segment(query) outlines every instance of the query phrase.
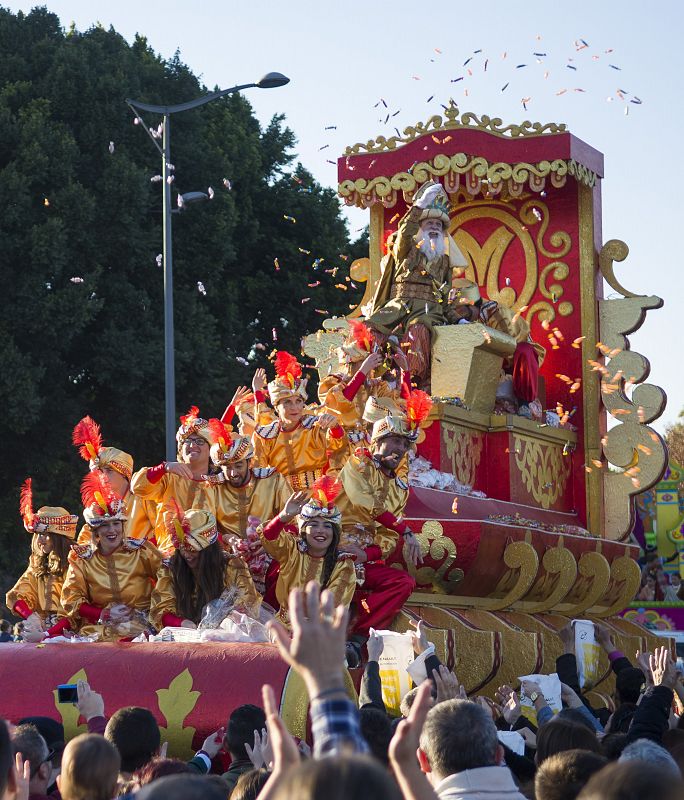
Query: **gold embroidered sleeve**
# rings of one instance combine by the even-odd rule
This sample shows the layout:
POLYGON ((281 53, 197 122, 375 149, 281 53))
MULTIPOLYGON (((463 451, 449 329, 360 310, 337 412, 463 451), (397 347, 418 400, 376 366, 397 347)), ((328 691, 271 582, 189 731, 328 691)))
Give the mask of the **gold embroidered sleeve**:
POLYGON ((6 604, 8 609, 13 612, 14 605, 21 599, 35 612, 39 609, 40 602, 37 581, 37 577, 31 572, 28 569, 19 579, 12 589, 6 594, 6 604))
POLYGON ((254 449, 254 460, 253 465, 257 467, 266 467, 271 466, 271 454, 277 438, 266 439, 255 432, 252 437, 252 441, 254 449))
POLYGON ((354 563, 350 558, 337 562, 327 586, 328 590, 332 592, 335 606, 342 605, 347 606, 351 603, 356 587, 356 580, 354 563))
POLYGON ((152 484, 147 478, 147 472, 149 468, 145 467, 134 474, 131 481, 131 491, 137 496, 157 503, 162 502, 169 483, 169 473, 164 474, 158 482, 152 484))
POLYGON ((159 630, 164 627, 163 622, 164 615, 168 613, 177 614, 176 608, 177 603, 173 586, 173 581, 170 569, 166 566, 162 564, 157 573, 157 578, 156 585, 151 595, 150 612, 150 620, 154 627, 159 630))
POLYGON ((79 608, 82 603, 91 603, 88 581, 85 572, 85 560, 77 558, 70 562, 62 589, 61 598, 61 603, 66 615, 75 620, 80 619, 79 608))
POLYGON ((412 247, 415 247, 414 237, 419 228, 419 221, 421 209, 413 206, 400 222, 397 231, 397 235, 394 246, 395 261, 398 265, 407 257, 412 247))
MULTIPOLYGON (((352 505, 366 510, 373 519, 381 514, 385 509, 379 505, 380 498, 378 481, 375 480, 377 471, 368 461, 365 457, 359 458, 352 456, 346 463, 339 476, 343 486, 345 494, 352 505)), ((347 520, 343 519, 343 525, 347 520)))
POLYGON ((270 540, 263 535, 263 525, 260 525, 258 530, 264 549, 268 554, 282 565, 287 561, 290 555, 296 547, 297 542, 296 537, 285 528, 279 533, 276 539, 270 540))

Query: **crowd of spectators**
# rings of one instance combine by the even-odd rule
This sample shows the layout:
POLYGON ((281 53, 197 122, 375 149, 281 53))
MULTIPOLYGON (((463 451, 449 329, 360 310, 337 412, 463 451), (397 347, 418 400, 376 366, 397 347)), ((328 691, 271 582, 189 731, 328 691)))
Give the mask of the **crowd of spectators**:
POLYGON ((608 628, 596 625, 597 642, 605 650, 616 678, 611 708, 593 708, 580 688, 571 626, 560 632, 564 651, 555 664, 562 687, 562 710, 554 714, 536 684, 524 680, 519 688, 501 685, 494 701, 482 696, 468 697, 456 675, 439 662, 419 623, 412 640, 429 677, 403 698, 400 719, 390 717, 383 704, 379 663, 383 639, 371 636, 357 706, 349 697, 343 673, 348 610, 334 607, 332 595, 311 582, 304 591, 292 590, 289 608, 293 635, 275 624, 272 632, 282 658, 301 676, 309 695, 312 749, 292 737, 280 716, 272 686, 263 686, 262 706, 244 705, 234 710, 223 728, 210 735, 190 762, 167 757, 157 722, 149 710, 137 707, 120 708, 107 720, 102 696, 85 682, 79 682, 77 706, 90 731, 65 743, 63 728, 53 719, 38 717, 0 724, 0 800, 112 800, 117 797, 145 800, 333 800, 365 797, 380 800, 520 800, 673 800, 684 797, 684 686, 668 648, 638 654, 634 665, 616 647, 608 628), (522 712, 522 694, 535 705, 536 726, 522 712), (230 755, 230 767, 221 774, 213 768, 221 751, 230 755))

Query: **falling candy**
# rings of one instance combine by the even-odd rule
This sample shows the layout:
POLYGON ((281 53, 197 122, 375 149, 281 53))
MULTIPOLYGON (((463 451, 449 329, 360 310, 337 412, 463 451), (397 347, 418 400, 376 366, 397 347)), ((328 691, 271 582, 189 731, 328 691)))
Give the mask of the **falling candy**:
POLYGON ((231 181, 227 178, 223 178, 222 182, 224 186, 227 190, 231 190, 232 186, 231 181))
POLYGON ((113 141, 111 141, 110 140, 108 149, 110 154, 113 154, 115 150, 115 146, 113 141))
POLYGON ((79 284, 84 282, 84 279, 81 277, 74 277, 70 278, 70 280, 72 283, 79 284))
POLYGON ((157 266, 160 267, 162 266, 163 258, 162 254, 158 254, 155 259, 157 266))
POLYGON ((197 281, 197 288, 200 293, 204 296, 206 296, 206 290, 204 285, 201 281, 197 281))
POLYGON ((210 187, 212 186, 208 187, 207 193, 210 200, 214 199, 215 193, 212 187, 210 187))
POLYGON ((296 223, 296 219, 294 217, 287 215, 284 214, 282 218, 294 224, 296 223))
POLYGON ((458 498, 454 498, 452 505, 451 510, 453 514, 458 514, 458 498))

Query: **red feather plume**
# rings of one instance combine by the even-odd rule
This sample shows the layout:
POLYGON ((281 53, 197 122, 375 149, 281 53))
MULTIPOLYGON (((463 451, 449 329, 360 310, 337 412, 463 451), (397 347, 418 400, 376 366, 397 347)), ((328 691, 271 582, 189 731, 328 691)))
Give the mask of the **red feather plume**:
POLYGON ((333 505, 342 488, 341 482, 329 475, 324 475, 316 480, 312 485, 311 489, 312 493, 312 499, 318 500, 321 504, 329 507, 333 505))
POLYGON ((187 426, 189 422, 190 423, 194 422, 199 416, 199 408, 196 406, 191 406, 187 414, 180 417, 180 421, 183 426, 187 426))
POLYGON ((277 377, 282 378, 287 378, 294 388, 294 382, 301 377, 302 369, 296 357, 285 351, 277 351, 274 362, 274 366, 277 377))
POLYGON ((426 392, 416 389, 410 392, 406 400, 407 409, 406 414, 410 424, 411 428, 417 428, 427 417, 432 407, 433 403, 432 399, 426 392))
POLYGON ((90 472, 85 476, 81 484, 81 496, 84 508, 86 508, 96 503, 104 513, 111 509, 112 504, 121 499, 119 495, 113 490, 106 474, 102 471, 98 469, 90 472))
POLYGON ((32 491, 32 479, 27 477, 22 485, 20 495, 20 513, 24 523, 27 528, 31 527, 34 517, 32 491))
POLYGON ((89 461, 97 457, 98 453, 102 448, 102 440, 100 427, 91 417, 86 416, 77 423, 72 433, 72 440, 73 444, 79 447, 79 453, 84 460, 89 461))
POLYGON ((373 336, 369 327, 361 321, 356 319, 348 319, 349 329, 349 334, 352 341, 361 349, 370 352, 372 348, 373 340, 373 336))
POLYGON ((213 443, 219 443, 226 445, 231 442, 232 437, 230 427, 225 424, 218 418, 213 418, 208 421, 209 434, 213 443))

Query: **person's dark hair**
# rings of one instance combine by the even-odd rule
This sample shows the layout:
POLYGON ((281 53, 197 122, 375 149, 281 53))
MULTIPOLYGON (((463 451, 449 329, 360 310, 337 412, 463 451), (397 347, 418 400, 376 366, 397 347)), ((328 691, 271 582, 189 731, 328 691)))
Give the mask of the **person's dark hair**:
POLYGON ((0 719, 0 797, 4 796, 9 781, 10 773, 13 768, 13 751, 7 724, 5 720, 0 719))
POLYGON ((613 714, 610 719, 609 729, 610 733, 627 733, 633 719, 637 706, 633 703, 621 703, 613 714))
POLYGON ((644 673, 639 669, 635 667, 630 667, 620 671, 616 677, 616 695, 620 704, 627 703, 635 704, 638 702, 645 679, 644 673))
POLYGON ((59 767, 62 755, 65 745, 65 736, 63 724, 50 717, 40 716, 33 716, 20 719, 17 725, 30 724, 36 727, 45 740, 49 748, 54 751, 52 762, 54 767, 59 767))
POLYGON ((401 800, 401 794, 398 788, 386 770, 370 757, 366 756, 351 755, 303 762, 289 771, 274 793, 274 800, 349 800, 349 798, 373 798, 373 800, 401 800))
POLYGON ((569 720, 559 719, 554 719, 541 727, 537 734, 537 748, 534 762, 539 766, 549 757, 557 753, 573 749, 588 750, 594 752, 598 750, 598 742, 596 734, 584 726, 569 720))
POLYGON ((359 717, 361 733, 370 748, 371 755, 383 764, 388 767, 389 761, 388 749, 393 733, 391 722, 387 714, 377 708, 362 708, 359 712, 359 717))
POLYGON ((254 769, 240 775, 230 796, 230 800, 257 800, 259 794, 270 776, 270 772, 266 769, 254 769))
POLYGON ((0 632, 3 633, 7 633, 11 631, 11 623, 7 620, 4 619, 0 620, 0 632))
POLYGON ((556 719, 563 719, 571 721, 584 726, 593 733, 595 733, 596 729, 586 715, 576 708, 562 708, 556 716, 556 719))
POLYGON ((155 780, 169 775, 178 774, 190 773, 191 769, 186 762, 176 758, 167 758, 158 756, 153 758, 138 770, 136 772, 134 776, 138 786, 142 787, 155 780))
POLYGON ((170 568, 176 602, 176 610, 179 615, 194 622, 199 623, 203 607, 209 602, 218 598, 224 590, 224 580, 227 557, 218 541, 199 551, 196 574, 192 571, 179 550, 175 552, 170 561, 170 568))
POLYGON ((32 538, 31 548, 30 565, 33 572, 39 577, 46 577, 51 574, 59 576, 65 575, 68 567, 68 557, 71 541, 61 534, 49 533, 44 535, 49 537, 53 546, 52 552, 48 554, 43 554, 40 550, 37 542, 38 534, 34 534, 32 538))
POLYGON ((568 750, 549 757, 540 766, 537 771, 534 784, 535 794, 535 800, 574 800, 582 789, 592 776, 608 764, 606 757, 584 750, 568 750))
POLYGON ((627 744, 627 732, 612 732, 605 735, 600 741, 600 752, 610 761, 616 761, 619 757, 627 744))
POLYGON ((12 744, 13 754, 21 753, 24 760, 28 760, 31 765, 31 778, 35 777, 40 766, 47 761, 50 754, 49 748, 45 740, 36 727, 30 724, 24 724, 16 727, 13 732, 12 737, 12 744))
POLYGON ((577 800, 682 800, 682 782, 650 764, 638 761, 631 762, 610 764, 592 777, 578 796, 577 800))
POLYGON ((148 709, 140 707, 124 707, 115 712, 107 724, 104 735, 117 749, 121 757, 121 772, 130 773, 137 771, 151 760, 158 752, 161 741, 160 732, 156 719, 148 709))
POLYGON ((429 711, 420 738, 420 747, 426 756, 433 772, 438 776, 445 777, 466 770, 495 765, 499 745, 496 728, 490 714, 477 704, 464 700, 450 700, 438 704, 429 711))
POLYGON ((261 730, 266 727, 266 718, 263 709, 253 704, 245 704, 235 709, 230 716, 226 727, 225 744, 233 760, 243 760, 248 758, 245 747, 246 742, 252 746, 255 730, 261 730))
MULTIPOLYGON (((321 590, 327 587, 337 562, 339 551, 339 545, 341 533, 341 526, 329 522, 332 528, 333 534, 332 540, 323 558, 323 568, 321 576, 321 590)), ((300 535, 305 541, 305 529, 303 528, 300 535)))
POLYGON ((162 777, 141 789, 135 796, 135 800, 226 800, 226 793, 217 783, 210 779, 214 776, 190 774, 182 774, 162 777))

